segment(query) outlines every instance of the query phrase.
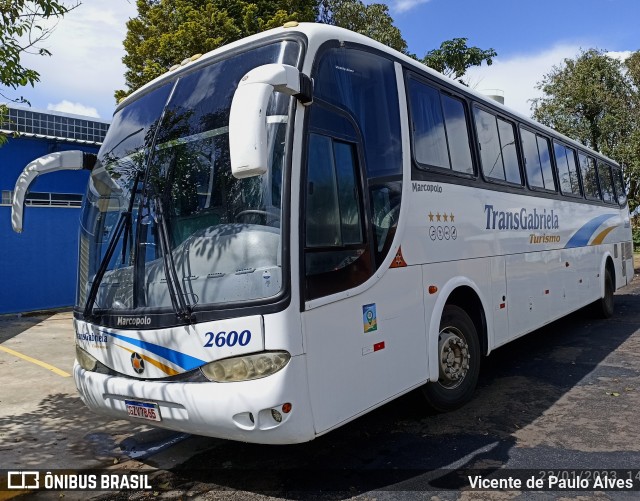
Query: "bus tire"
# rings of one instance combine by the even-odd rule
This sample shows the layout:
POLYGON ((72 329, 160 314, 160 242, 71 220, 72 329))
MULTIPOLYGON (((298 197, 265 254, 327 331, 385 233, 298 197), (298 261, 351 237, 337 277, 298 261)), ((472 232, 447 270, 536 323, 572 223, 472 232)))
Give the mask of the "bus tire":
POLYGON ((480 345, 476 328, 468 314, 460 307, 453 305, 445 305, 440 324, 438 348, 439 381, 426 384, 421 388, 428 405, 437 412, 445 412, 457 409, 465 404, 472 398, 478 379, 481 358, 480 345))
POLYGON ((591 310, 595 317, 604 319, 611 318, 614 312, 614 281, 610 269, 606 267, 604 274, 604 296, 591 304, 591 310))

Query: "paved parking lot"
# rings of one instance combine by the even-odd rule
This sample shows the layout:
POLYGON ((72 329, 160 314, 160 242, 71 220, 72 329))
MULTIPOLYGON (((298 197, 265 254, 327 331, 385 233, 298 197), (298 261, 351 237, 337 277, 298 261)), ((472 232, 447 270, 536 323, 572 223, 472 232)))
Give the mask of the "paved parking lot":
MULTIPOLYGON (((496 498, 497 492, 440 491, 432 473, 472 467, 490 472, 503 468, 547 470, 561 468, 640 468, 640 328, 640 280, 616 294, 616 315, 609 321, 593 320, 582 310, 494 352, 483 366, 479 387, 473 402, 458 411, 440 416, 427 413, 417 391, 405 396, 341 428, 307 444, 291 446, 260 446, 199 437, 186 437, 123 421, 105 421, 85 409, 76 393, 70 373, 74 355, 70 312, 18 318, 14 316, 0 317, 0 454, 3 468, 94 468, 163 469, 159 481, 163 497, 182 497, 250 499, 267 496, 289 499, 305 499, 309 497, 379 499, 461 499, 496 498)), ((562 493, 563 499, 635 499, 639 493, 600 492, 562 493)), ((502 492, 500 499, 531 498, 532 493, 502 492)), ((154 494, 119 494, 118 499, 141 499, 154 494)), ((536 499, 558 499, 560 493, 535 493, 536 499)))

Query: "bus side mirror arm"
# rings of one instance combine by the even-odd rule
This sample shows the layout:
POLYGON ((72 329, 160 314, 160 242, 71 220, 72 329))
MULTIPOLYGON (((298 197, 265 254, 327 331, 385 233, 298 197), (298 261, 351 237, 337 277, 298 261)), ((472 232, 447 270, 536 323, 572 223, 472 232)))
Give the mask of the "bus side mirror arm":
POLYGON ((230 110, 229 125, 229 137, 231 168, 234 177, 241 178, 256 176, 266 173, 268 169, 267 114, 268 103, 273 92, 281 92, 296 97, 304 106, 312 103, 312 83, 309 77, 303 74, 293 66, 281 64, 267 64, 253 69, 242 78, 234 94, 230 110))
POLYGON ((57 152, 42 156, 30 162, 24 169, 20 175, 15 185, 12 202, 11 219, 13 230, 17 233, 21 233, 23 229, 23 220, 24 200, 30 185, 39 175, 53 172, 61 170, 92 170, 96 162, 97 155, 75 150, 69 151, 57 152))

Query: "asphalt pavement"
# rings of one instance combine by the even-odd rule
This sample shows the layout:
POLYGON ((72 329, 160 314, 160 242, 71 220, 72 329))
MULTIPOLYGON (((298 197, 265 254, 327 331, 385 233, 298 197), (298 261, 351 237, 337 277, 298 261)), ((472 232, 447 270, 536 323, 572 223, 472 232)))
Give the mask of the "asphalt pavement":
MULTIPOLYGON (((639 492, 594 488, 576 491, 569 488, 532 492, 522 488, 470 490, 469 472, 475 472, 486 478, 525 474, 545 478, 562 470, 632 472, 640 467, 640 278, 617 293, 614 318, 596 321, 584 309, 497 350, 484 361, 478 389, 471 403, 456 411, 439 415, 428 412, 419 392, 413 392, 307 444, 280 446, 255 445, 201 437, 188 437, 123 421, 107 421, 86 410, 77 395, 70 374, 74 356, 71 312, 20 317, 0 316, 0 469, 102 468, 153 471, 154 492, 91 493, 103 499, 377 499, 429 499, 433 501, 468 499, 638 499, 639 492)), ((90 493, 67 493, 65 499, 83 499, 90 493)), ((42 498, 59 499, 59 493, 43 493, 42 498)))

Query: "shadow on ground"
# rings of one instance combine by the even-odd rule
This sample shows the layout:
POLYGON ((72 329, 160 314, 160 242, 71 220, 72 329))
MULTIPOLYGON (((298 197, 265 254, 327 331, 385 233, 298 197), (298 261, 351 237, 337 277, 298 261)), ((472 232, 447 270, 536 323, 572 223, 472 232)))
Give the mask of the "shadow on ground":
MULTIPOLYGON (((122 438, 136 433, 140 435, 150 428, 123 421, 112 421, 106 420, 89 411, 81 401, 79 397, 66 394, 53 394, 41 401, 33 411, 9 416, 0 416, 0 455, 2 459, 2 468, 38 469, 67 468, 71 469, 97 467, 109 465, 127 456, 121 445, 122 438)), ((161 433, 159 429, 151 433, 161 433)))
POLYGON ((487 473, 501 468, 576 467, 573 456, 563 456, 563 450, 574 449, 585 455, 600 451, 616 458, 616 452, 636 448, 625 432, 617 441, 618 427, 629 427, 637 406, 623 397, 634 395, 629 384, 640 385, 640 340, 632 336, 640 323, 640 297, 629 289, 616 297, 616 313, 612 320, 593 320, 582 310, 532 333, 492 353, 484 363, 477 392, 473 400, 463 408, 447 414, 433 415, 426 410, 419 392, 412 392, 326 435, 306 444, 283 446, 254 445, 203 438, 210 446, 207 452, 199 454, 174 470, 167 483, 183 491, 235 490, 295 499, 352 497, 375 489, 394 490, 455 489, 468 486, 468 479, 459 472, 466 469, 479 469, 487 473), (514 460, 515 451, 527 448, 541 448, 547 456, 537 464, 523 464, 514 460), (577 432, 568 416, 582 416, 586 424, 577 432), (549 409, 559 407, 565 415, 549 416, 549 409), (605 421, 612 413, 620 416, 618 423, 605 421), (609 449, 601 449, 603 442, 609 449))
MULTIPOLYGON (((55 312, 30 315, 21 315, 21 316, 13 314, 9 315, 0 315, 0 344, 43 322, 60 312, 56 310, 55 312)), ((67 318, 65 321, 69 321, 67 318)))

